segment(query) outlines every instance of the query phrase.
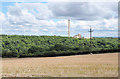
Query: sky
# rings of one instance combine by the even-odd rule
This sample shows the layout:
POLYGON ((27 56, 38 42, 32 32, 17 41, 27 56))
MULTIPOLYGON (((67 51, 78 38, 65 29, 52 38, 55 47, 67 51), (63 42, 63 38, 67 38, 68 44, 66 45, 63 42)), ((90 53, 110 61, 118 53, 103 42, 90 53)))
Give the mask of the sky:
POLYGON ((0 1, 1 6, 0 7, 0 22, 1 30, 0 28, 1 34, 14 35, 45 35, 54 36, 52 35, 61 36, 68 36, 68 23, 67 25, 68 21, 69 18, 71 22, 70 25, 70 35, 71 37, 78 34, 79 33, 84 37, 89 37, 89 29, 90 25, 91 25, 94 31, 93 34, 94 37, 117 37, 118 35, 118 2, 72 2, 59 2, 39 1, 34 2, 34 0, 25 0, 20 2, 13 0, 9 0, 9 3, 7 0, 5 1, 0 1))

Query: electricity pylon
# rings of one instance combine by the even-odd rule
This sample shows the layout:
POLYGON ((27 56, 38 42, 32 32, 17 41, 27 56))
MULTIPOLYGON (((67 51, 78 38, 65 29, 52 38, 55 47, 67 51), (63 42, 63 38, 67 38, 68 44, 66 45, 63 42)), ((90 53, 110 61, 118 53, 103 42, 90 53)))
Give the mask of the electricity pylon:
POLYGON ((92 54, 92 33, 93 31, 90 25, 90 31, 89 29, 90 35, 90 54, 92 54))

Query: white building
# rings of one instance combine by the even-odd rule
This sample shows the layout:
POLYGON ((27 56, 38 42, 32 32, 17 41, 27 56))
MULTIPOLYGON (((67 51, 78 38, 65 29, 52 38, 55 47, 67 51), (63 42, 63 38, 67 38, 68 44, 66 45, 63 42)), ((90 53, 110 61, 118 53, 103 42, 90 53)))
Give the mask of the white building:
POLYGON ((82 38, 80 33, 77 35, 73 36, 73 38, 82 38))

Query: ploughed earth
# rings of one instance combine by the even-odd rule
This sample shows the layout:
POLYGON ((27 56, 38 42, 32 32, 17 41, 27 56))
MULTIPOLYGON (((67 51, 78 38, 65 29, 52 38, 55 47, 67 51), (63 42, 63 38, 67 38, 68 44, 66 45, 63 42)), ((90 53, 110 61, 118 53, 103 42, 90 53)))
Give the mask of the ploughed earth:
POLYGON ((2 76, 5 77, 117 77, 118 75, 118 53, 108 53, 106 54, 97 54, 89 55, 91 54, 85 55, 78 55, 70 56, 52 57, 46 57, 28 58, 3 58, 2 61, 2 76))

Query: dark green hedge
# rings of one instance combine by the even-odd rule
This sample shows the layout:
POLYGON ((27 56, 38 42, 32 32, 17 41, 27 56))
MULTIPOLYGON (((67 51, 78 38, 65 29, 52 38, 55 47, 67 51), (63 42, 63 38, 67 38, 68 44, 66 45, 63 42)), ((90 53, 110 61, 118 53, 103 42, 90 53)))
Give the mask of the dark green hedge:
MULTIPOLYGON (((28 36, 12 35, 2 35, 2 39, 1 37, 2 43, 2 57, 42 57, 59 56, 73 55, 82 54, 89 54, 91 49, 90 48, 90 40, 88 39, 83 39, 85 38, 80 39, 69 37, 52 36, 28 36)), ((119 52, 118 47, 120 47, 119 41, 118 38, 115 38, 108 37, 104 38, 93 38, 92 41, 92 53, 100 53, 115 52, 119 52)))

